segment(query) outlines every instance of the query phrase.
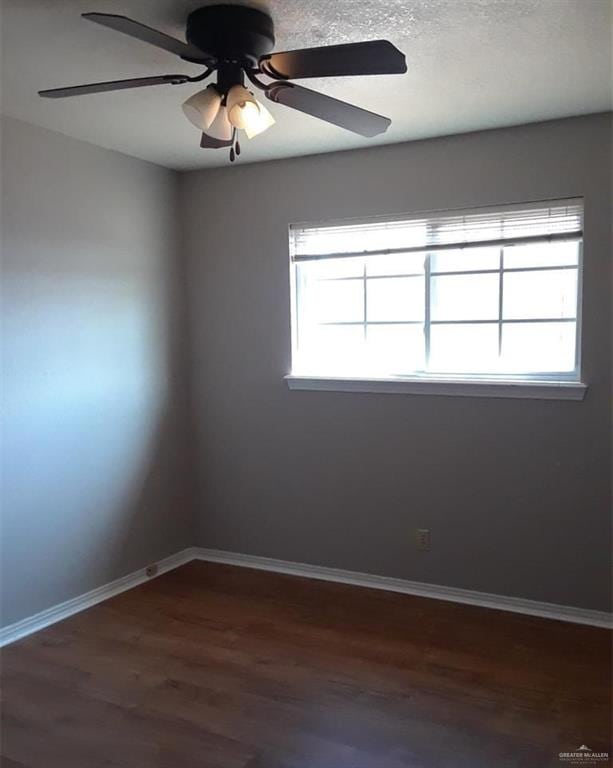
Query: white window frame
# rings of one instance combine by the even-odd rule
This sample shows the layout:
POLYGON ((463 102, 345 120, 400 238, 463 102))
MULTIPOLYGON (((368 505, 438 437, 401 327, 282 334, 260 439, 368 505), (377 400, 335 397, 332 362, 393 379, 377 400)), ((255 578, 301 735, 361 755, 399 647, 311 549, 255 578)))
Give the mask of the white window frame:
MULTIPOLYGON (((462 275, 499 274, 499 301, 498 310, 499 344, 501 340, 503 325, 524 322, 576 322, 575 369, 569 372, 517 374, 459 375, 439 375, 424 371, 416 375, 400 375, 386 378, 341 376, 308 376, 289 373, 284 377, 291 390, 319 390, 324 391, 473 396, 549 399, 583 400, 588 387, 581 379, 581 335, 583 292, 583 239, 579 239, 578 266, 548 266, 504 268, 504 248, 513 245, 512 240, 499 245, 499 266, 495 269, 457 270, 431 271, 431 257, 441 250, 434 246, 425 251, 425 321, 397 321, 401 325, 417 324, 425 326, 426 366, 429 354, 429 339, 432 326, 438 324, 451 325, 457 323, 465 325, 487 323, 491 325, 493 320, 432 321, 430 317, 431 278, 441 275, 462 275), (577 309, 575 318, 502 319, 502 307, 505 275, 510 273, 550 271, 554 269, 577 269, 577 309)), ((288 233, 290 249, 291 356, 298 347, 298 286, 296 278, 296 267, 293 261, 291 233, 288 233)), ((362 280, 364 288, 364 302, 366 307, 368 281, 383 278, 421 276, 416 274, 402 273, 391 275, 367 276, 365 266, 363 275, 330 279, 351 281, 362 280)), ((376 322, 368 322, 365 310, 363 321, 347 322, 330 322, 329 325, 362 325, 365 329, 376 322)), ((349 222, 310 222, 308 226, 333 226, 349 222)), ((470 247, 486 247, 485 242, 470 247)), ((428 212, 434 215, 441 212, 428 212)))

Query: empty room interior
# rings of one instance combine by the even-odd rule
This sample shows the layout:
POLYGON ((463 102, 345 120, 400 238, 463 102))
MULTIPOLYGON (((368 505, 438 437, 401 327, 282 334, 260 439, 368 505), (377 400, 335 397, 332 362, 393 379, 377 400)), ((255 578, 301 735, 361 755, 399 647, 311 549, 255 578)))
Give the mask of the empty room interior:
POLYGON ((550 768, 612 765, 612 263, 613 97, 611 0, 272 0, 223 4, 202 0, 4 0, 1 7, 1 614, 1 768, 550 768))

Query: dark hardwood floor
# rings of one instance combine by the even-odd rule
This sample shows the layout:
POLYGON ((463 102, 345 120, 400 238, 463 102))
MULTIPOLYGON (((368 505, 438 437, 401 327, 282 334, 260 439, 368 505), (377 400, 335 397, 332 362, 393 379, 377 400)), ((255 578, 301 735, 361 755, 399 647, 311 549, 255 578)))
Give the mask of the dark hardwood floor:
POLYGON ((593 749, 611 751, 610 724, 611 634, 605 630, 413 597, 225 566, 194 562, 3 649, 2 768, 426 768, 501 768, 562 766, 557 754, 586 744, 593 749))

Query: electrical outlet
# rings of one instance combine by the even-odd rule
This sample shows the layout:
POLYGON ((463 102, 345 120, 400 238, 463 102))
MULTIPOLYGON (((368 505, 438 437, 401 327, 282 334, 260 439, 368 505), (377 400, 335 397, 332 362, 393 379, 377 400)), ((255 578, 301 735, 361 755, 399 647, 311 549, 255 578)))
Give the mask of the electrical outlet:
POLYGON ((418 551, 430 551, 431 547, 431 538, 429 529, 416 529, 416 543, 418 551))
POLYGON ((158 572, 158 568, 157 564, 152 564, 146 567, 146 573, 147 577, 151 578, 157 575, 158 572))

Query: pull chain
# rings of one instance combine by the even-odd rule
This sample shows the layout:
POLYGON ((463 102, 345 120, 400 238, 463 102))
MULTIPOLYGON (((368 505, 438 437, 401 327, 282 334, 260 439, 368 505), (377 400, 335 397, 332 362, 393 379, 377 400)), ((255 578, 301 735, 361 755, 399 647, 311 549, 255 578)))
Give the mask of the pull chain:
POLYGON ((232 145, 230 149, 230 162, 234 162, 236 158, 241 154, 241 149, 236 128, 234 128, 232 136, 232 145))
POLYGON ((230 162, 234 163, 236 157, 234 148, 234 144, 236 140, 237 130, 236 128, 233 128, 232 135, 231 139, 232 145, 230 149, 230 162))
POLYGON ((240 146, 237 135, 237 129, 235 127, 232 134, 232 145, 230 151, 230 162, 234 162, 237 156, 240 155, 240 146))

